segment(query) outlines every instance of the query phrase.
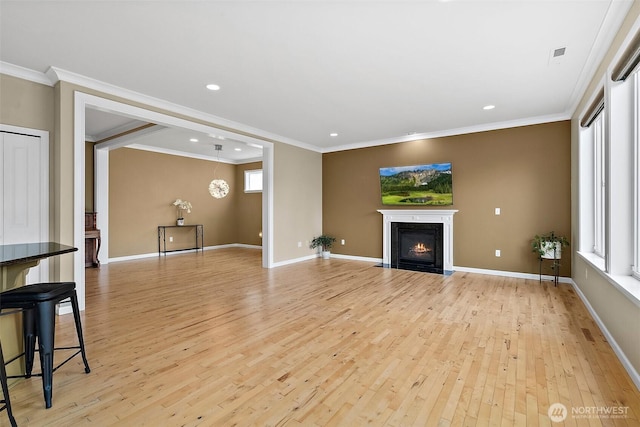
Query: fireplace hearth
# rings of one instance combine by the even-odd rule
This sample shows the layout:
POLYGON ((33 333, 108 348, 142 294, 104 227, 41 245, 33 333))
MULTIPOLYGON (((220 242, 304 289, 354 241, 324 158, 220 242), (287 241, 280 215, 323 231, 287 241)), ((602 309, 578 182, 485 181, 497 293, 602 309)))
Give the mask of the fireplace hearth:
POLYGON ((412 210, 394 209, 392 210, 378 210, 383 216, 383 266, 420 271, 449 274, 453 272, 453 216, 458 210, 431 209, 433 210, 419 209, 412 210))

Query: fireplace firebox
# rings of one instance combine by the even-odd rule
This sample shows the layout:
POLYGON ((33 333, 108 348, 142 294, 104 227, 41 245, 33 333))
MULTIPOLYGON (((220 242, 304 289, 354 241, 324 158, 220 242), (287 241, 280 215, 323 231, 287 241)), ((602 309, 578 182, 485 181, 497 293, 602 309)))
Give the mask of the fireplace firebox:
POLYGON ((444 274, 443 257, 443 223, 416 223, 394 222, 391 225, 391 252, 390 267, 395 268, 444 274))

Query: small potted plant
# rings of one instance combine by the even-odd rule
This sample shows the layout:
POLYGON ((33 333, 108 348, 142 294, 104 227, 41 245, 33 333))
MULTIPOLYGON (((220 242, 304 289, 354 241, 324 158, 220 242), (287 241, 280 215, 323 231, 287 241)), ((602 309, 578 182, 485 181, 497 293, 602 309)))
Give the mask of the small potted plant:
POLYGON ((532 241, 532 251, 541 259, 550 259, 554 260, 552 267, 553 270, 557 269, 560 265, 558 261, 561 257, 563 247, 567 247, 571 245, 566 237, 556 235, 553 230, 549 233, 541 235, 536 235, 532 241))
POLYGON ((177 212, 177 219, 176 223, 179 227, 180 226, 184 225, 184 216, 183 211, 186 211, 187 213, 191 213, 192 206, 190 202, 181 200, 182 199, 177 199, 171 204, 175 206, 176 206, 177 212))
POLYGON ((310 247, 312 249, 321 248, 322 258, 325 259, 330 259, 330 249, 335 241, 336 239, 333 237, 324 234, 317 237, 315 237, 311 240, 310 247))

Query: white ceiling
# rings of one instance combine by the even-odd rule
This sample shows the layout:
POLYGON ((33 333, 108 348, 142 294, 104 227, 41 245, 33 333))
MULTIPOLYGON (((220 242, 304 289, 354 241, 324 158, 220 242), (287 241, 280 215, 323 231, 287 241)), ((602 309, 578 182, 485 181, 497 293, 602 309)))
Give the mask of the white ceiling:
POLYGON ((569 118, 633 1, 629 0, 559 0, 289 1, 12 1, 0 0, 0 61, 42 73, 53 67, 219 118, 221 123, 323 152, 389 142, 565 119, 569 118), (555 60, 551 56, 556 48, 566 48, 566 54, 555 60), (204 89, 207 83, 220 84, 221 90, 214 92, 204 89), (482 110, 488 103, 497 106, 492 110, 482 110))

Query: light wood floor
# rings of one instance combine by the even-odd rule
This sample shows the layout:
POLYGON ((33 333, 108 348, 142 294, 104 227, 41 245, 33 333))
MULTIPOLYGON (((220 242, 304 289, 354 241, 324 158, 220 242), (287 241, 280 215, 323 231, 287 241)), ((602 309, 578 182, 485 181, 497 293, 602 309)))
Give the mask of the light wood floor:
MULTIPOLYGON (((260 268, 260 252, 252 249, 228 249, 109 264, 87 271, 87 308, 83 318, 91 374, 85 374, 77 357, 54 374, 53 408, 44 410, 40 378, 21 381, 10 390, 15 414, 20 426, 250 426, 352 426, 363 425, 512 426, 563 425, 552 423, 546 412, 552 403, 563 403, 570 413, 564 425, 640 425, 640 395, 571 286, 528 280, 460 273, 449 276, 385 269, 362 262, 320 259, 269 270, 260 268), (626 407, 625 419, 574 419, 570 412, 577 407, 626 407)), ((58 318, 57 345, 73 343, 72 316, 58 318)), ((0 423, 7 425, 6 414, 0 412, 0 423)))

